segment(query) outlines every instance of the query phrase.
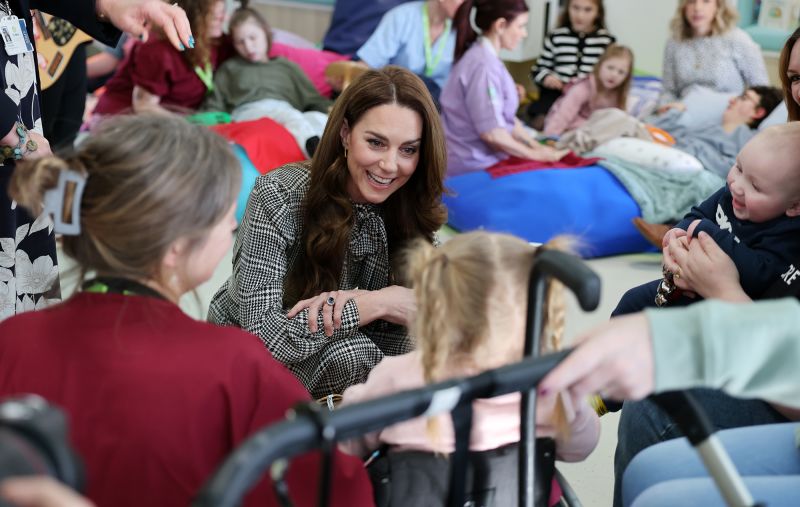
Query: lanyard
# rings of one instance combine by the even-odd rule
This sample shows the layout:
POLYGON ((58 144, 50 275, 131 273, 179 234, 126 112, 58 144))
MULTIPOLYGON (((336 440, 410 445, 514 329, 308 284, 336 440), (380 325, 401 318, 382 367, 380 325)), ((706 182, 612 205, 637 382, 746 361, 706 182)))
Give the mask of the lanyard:
POLYGON ((214 88, 213 77, 213 70, 210 63, 206 62, 205 66, 202 70, 199 66, 195 66, 194 70, 197 75, 205 85, 208 92, 212 92, 214 88))
POLYGON ((133 280, 121 278, 110 278, 102 277, 87 281, 83 284, 82 291, 90 293, 110 293, 126 295, 136 295, 153 297, 159 299, 165 299, 163 295, 152 289, 140 283, 133 280))
POLYGON ((425 68, 424 75, 430 78, 437 67, 442 57, 450 33, 452 21, 448 18, 445 22, 445 27, 443 32, 439 38, 439 48, 435 57, 432 54, 432 47, 430 35, 430 31, 428 10, 428 6, 427 2, 423 2, 422 9, 423 29, 425 60, 425 68))

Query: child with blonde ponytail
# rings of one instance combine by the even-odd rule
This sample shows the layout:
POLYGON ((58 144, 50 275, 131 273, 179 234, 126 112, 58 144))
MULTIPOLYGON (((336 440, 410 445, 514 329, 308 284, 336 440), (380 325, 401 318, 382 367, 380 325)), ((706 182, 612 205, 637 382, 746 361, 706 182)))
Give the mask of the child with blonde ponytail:
MULTIPOLYGON (((455 377, 472 375, 520 360, 523 356, 526 319, 527 282, 531 268, 536 259, 537 248, 514 236, 480 231, 456 236, 438 248, 420 242, 408 254, 408 278, 412 282, 417 303, 417 314, 412 331, 417 341, 417 350, 404 355, 386 358, 373 369, 366 383, 350 387, 343 394, 343 405, 351 404, 455 377)), ((347 453, 364 455, 384 445, 400 450, 414 450, 452 453, 455 446, 451 418, 441 416, 426 430, 426 419, 420 418, 400 423, 368 436, 342 444, 347 453)), ((470 448, 476 452, 494 449, 519 441, 519 393, 475 401, 470 448)), ((570 420, 568 431, 557 432, 553 425, 554 405, 544 406, 540 399, 537 412, 537 431, 539 435, 556 437, 558 459, 577 461, 588 455, 596 444, 599 434, 599 419, 586 402, 575 407, 575 417, 570 420)), ((560 287, 551 286, 548 292, 544 350, 558 348, 563 327, 564 313, 560 287)), ((558 238, 540 248, 564 247, 566 239, 558 238)))

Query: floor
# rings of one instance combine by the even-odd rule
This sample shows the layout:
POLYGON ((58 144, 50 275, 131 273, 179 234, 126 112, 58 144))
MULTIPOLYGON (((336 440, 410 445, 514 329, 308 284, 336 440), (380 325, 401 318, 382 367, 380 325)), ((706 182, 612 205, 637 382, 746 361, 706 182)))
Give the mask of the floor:
MULTIPOLYGON (((574 300, 569 300, 566 335, 568 341, 595 325, 605 321, 623 292, 631 287, 656 278, 660 275, 660 254, 637 254, 589 260, 588 265, 599 274, 603 282, 600 307, 592 313, 582 313, 574 300)), ((584 462, 573 464, 559 464, 560 468, 586 507, 607 507, 611 505, 613 478, 613 455, 616 439, 617 414, 608 414, 602 418, 602 432, 600 442, 594 453, 584 462)), ((212 278, 197 289, 196 295, 188 294, 180 303, 185 312, 197 318, 202 318, 214 293, 231 273, 231 260, 229 254, 222 262, 212 278)), ((62 281, 66 295, 74 288, 75 273, 69 260, 61 257, 62 281)))

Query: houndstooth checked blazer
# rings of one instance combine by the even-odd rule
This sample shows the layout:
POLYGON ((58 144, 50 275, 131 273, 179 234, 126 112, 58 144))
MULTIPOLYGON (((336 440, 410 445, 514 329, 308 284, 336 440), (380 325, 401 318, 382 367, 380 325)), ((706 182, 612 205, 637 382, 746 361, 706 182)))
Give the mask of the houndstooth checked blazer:
MULTIPOLYGON (((346 387, 366 381, 367 374, 385 355, 398 355, 412 350, 412 343, 403 327, 379 320, 359 329, 358 307, 351 300, 344 306, 341 327, 330 337, 324 336, 321 317, 317 317, 320 330, 313 334, 308 331, 308 309, 304 310, 293 319, 286 318, 287 308, 283 308, 283 282, 300 250, 301 226, 303 219, 303 204, 309 183, 308 164, 300 163, 286 165, 258 178, 250 197, 234 248, 232 275, 215 295, 210 305, 208 320, 220 324, 238 326, 260 337, 275 358, 287 366, 299 379, 315 398, 343 391, 346 387)), ((338 289, 378 290, 389 285, 389 262, 387 237, 380 206, 368 204, 354 204, 355 221, 338 289)))

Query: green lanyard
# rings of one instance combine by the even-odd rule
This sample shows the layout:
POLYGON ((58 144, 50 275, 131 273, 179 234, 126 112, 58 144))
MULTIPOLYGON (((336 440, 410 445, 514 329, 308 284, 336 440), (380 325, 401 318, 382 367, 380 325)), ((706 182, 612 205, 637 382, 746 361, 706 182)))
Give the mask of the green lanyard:
POLYGON ((202 69, 198 66, 194 66, 194 70, 197 75, 205 85, 208 92, 214 91, 213 74, 213 70, 210 63, 206 62, 204 69, 202 69))
POLYGON ((424 75, 431 78, 440 61, 444 52, 450 32, 452 22, 449 18, 445 22, 445 28, 439 39, 441 41, 435 59, 432 54, 432 47, 430 35, 428 8, 427 2, 423 2, 422 8, 423 30, 425 58, 425 66, 424 75))

